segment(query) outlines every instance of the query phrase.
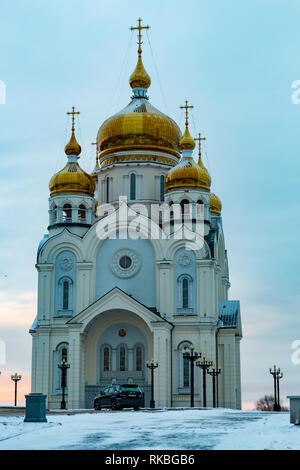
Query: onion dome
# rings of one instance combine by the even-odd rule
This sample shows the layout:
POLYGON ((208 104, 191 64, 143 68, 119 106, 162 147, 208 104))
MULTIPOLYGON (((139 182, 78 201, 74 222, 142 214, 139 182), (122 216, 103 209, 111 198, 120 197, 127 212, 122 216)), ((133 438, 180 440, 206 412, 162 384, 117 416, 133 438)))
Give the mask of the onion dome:
MULTIPOLYGON (((168 172, 165 178, 165 191, 168 192, 173 190, 189 188, 199 189, 209 191, 211 182, 211 177, 202 163, 200 153, 198 164, 194 161, 192 154, 195 146, 195 141, 191 136, 188 127, 188 116, 186 115, 186 127, 185 132, 180 142, 180 148, 182 152, 182 156, 180 162, 168 172)), ((187 101, 186 103, 186 113, 188 108, 187 101)))
POLYGON ((134 71, 130 77, 129 83, 133 91, 133 95, 130 103, 122 110, 109 118, 103 123, 98 132, 97 138, 99 155, 99 159, 102 167, 112 162, 119 161, 143 160, 160 161, 174 165, 180 158, 179 142, 181 138, 181 132, 177 124, 169 117, 150 104, 147 94, 147 90, 151 84, 151 80, 144 68, 142 60, 141 37, 141 30, 149 28, 146 26, 141 27, 141 19, 139 19, 139 26, 131 29, 137 29, 139 32, 138 62, 134 71))
POLYGON ((81 153, 81 148, 76 139, 74 131, 74 114, 76 114, 73 106, 73 113, 72 132, 70 140, 65 147, 65 152, 68 157, 68 161, 65 167, 54 175, 50 181, 49 186, 50 192, 50 196, 66 193, 80 193, 89 195, 94 197, 95 185, 93 178, 80 167, 78 163, 79 154, 81 153))
POLYGON ((213 193, 211 193, 210 198, 210 210, 211 214, 220 216, 221 214, 222 204, 220 199, 213 193))
POLYGON ((141 56, 139 53, 138 61, 136 67, 134 71, 130 77, 129 82, 131 88, 134 89, 138 88, 147 89, 149 88, 151 83, 151 79, 144 67, 141 56))

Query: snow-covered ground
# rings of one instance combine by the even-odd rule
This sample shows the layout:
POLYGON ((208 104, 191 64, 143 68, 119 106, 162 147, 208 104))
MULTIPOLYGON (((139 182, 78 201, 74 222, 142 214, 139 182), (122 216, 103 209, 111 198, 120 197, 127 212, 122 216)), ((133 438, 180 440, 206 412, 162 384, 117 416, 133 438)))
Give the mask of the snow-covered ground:
POLYGON ((23 423, 24 416, 0 416, 0 449, 102 449, 106 450, 157 449, 292 449, 300 449, 300 426, 290 425, 289 420, 289 413, 271 413, 251 411, 240 411, 224 409, 173 409, 175 410, 137 411, 126 410, 119 412, 104 411, 97 413, 65 414, 47 415, 48 423, 23 423))

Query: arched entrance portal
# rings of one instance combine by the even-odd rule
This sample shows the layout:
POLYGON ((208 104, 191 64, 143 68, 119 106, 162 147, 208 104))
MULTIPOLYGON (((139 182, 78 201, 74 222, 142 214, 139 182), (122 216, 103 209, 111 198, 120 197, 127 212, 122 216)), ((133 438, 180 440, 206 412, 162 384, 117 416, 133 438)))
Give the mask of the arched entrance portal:
POLYGON ((149 407, 150 395, 149 373, 145 362, 152 357, 153 352, 153 335, 148 326, 141 318, 131 312, 127 311, 115 310, 100 316, 89 326, 85 340, 85 404, 86 408, 92 408, 95 395, 112 383, 118 384, 129 383, 135 383, 139 385, 145 394, 145 405, 149 407))
POLYGON ((120 322, 108 327, 99 338, 98 349, 98 383, 105 386, 111 383, 130 382, 135 383, 144 384, 146 375, 145 372, 146 362, 148 355, 148 348, 145 336, 141 330, 132 324, 124 322, 120 322))

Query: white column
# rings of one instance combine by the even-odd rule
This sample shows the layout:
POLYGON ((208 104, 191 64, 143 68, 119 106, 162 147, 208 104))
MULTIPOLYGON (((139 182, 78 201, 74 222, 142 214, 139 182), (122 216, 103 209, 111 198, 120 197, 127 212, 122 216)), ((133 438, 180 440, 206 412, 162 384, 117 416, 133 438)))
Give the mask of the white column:
POLYGON ((153 359, 159 363, 158 368, 154 372, 154 398, 156 402, 156 406, 159 407, 170 406, 170 402, 171 398, 170 393, 170 373, 171 369, 170 356, 170 333, 171 325, 167 323, 154 325, 153 331, 154 335, 154 350, 153 359))
POLYGON ((80 403, 80 396, 82 396, 82 390, 81 390, 84 385, 84 381, 83 376, 81 369, 81 353, 82 355, 81 346, 81 337, 79 328, 82 326, 73 324, 69 329, 69 355, 68 362, 70 363, 70 367, 67 373, 68 375, 68 390, 67 405, 68 409, 78 409, 83 406, 83 403, 80 403))
POLYGON ((50 333, 50 328, 39 328, 38 333, 36 339, 36 344, 35 375, 35 393, 42 393, 47 395, 46 406, 48 405, 48 400, 51 393, 49 382, 50 360, 50 351, 49 347, 50 333))

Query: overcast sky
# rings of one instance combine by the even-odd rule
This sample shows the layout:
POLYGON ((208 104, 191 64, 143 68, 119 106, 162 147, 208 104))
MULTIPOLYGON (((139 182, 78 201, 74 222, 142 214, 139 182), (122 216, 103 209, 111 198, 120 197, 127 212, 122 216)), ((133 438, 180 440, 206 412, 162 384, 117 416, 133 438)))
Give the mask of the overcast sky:
POLYGON ((65 114, 74 104, 80 111, 78 138, 83 150, 79 164, 90 172, 94 164, 94 149, 91 145, 102 122, 129 102, 130 94, 128 79, 136 63, 136 37, 129 30, 140 15, 150 27, 149 38, 144 34, 143 61, 152 81, 149 93, 152 104, 175 119, 182 129, 184 123, 183 112, 179 108, 187 98, 194 107, 190 128, 194 135, 200 131, 207 137, 204 162, 211 173, 213 189, 223 202, 222 215, 229 260, 231 286, 230 299, 240 299, 244 334, 241 347, 243 402, 252 402, 273 390, 268 368, 275 363, 282 367, 284 377, 281 382, 282 396, 300 393, 300 366, 292 363, 292 342, 300 339, 299 284, 299 231, 300 106, 292 102, 292 82, 300 79, 300 4, 298 0, 185 0, 43 0, 14 1, 1 4, 0 27, 0 79, 6 84, 6 104, 0 104, 0 215, 1 219, 0 242, 0 340, 6 343, 6 364, 0 365, 0 402, 13 398, 13 385, 9 380, 9 373, 17 371, 24 376, 20 397, 29 391, 31 340, 28 330, 36 314, 37 275, 34 267, 38 243, 46 231, 48 219, 48 184, 51 176, 65 164, 64 146, 70 135, 70 122, 65 114))

